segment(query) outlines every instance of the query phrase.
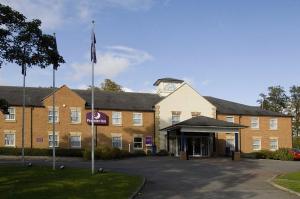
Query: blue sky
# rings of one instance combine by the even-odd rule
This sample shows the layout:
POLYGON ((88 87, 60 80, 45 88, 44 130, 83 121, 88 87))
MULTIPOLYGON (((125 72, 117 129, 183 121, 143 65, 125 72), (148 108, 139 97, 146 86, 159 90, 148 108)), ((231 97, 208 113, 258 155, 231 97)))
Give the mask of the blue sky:
MULTIPOLYGON (((300 1, 294 0, 274 0, 230 1, 214 0, 210 1, 192 0, 103 0, 96 1, 72 0, 61 1, 57 0, 48 1, 38 0, 28 0, 16 1, 0 0, 0 2, 9 5, 23 13, 29 18, 38 18, 42 20, 43 30, 47 33, 56 32, 59 50, 67 62, 57 71, 57 85, 66 84, 72 88, 85 88, 91 84, 89 55, 91 24, 93 18, 96 22, 96 29, 98 62, 96 66, 96 84, 100 84, 105 78, 110 78, 122 85, 128 90, 139 92, 153 92, 154 88, 152 85, 155 80, 162 77, 172 77, 186 80, 203 95, 208 95, 252 105, 256 104, 259 93, 265 92, 268 86, 275 85, 281 85, 288 89, 291 85, 300 85, 300 1)), ((9 64, 0 69, 0 85, 22 85, 22 79, 19 66, 9 64)), ((28 71, 27 84, 31 86, 51 86, 51 68, 44 70, 33 68, 28 71)))

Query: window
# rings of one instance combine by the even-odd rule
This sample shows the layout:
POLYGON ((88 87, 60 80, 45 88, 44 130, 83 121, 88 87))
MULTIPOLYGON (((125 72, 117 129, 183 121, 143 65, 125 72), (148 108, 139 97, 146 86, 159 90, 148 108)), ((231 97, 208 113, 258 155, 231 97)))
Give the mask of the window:
POLYGON ((136 126, 142 126, 143 124, 143 117, 142 113, 133 113, 133 125, 136 126))
MULTIPOLYGON (((48 122, 51 123, 53 122, 53 108, 52 107, 48 107, 48 122)), ((54 110, 55 115, 55 119, 54 117, 55 120, 55 122, 56 124, 59 120, 59 114, 58 107, 55 107, 55 112, 54 110)))
POLYGON ((201 113, 199 112, 191 112, 191 116, 193 117, 197 117, 201 115, 201 113))
POLYGON ((226 121, 232 123, 234 123, 234 116, 226 116, 226 121))
POLYGON ((273 118, 271 119, 270 120, 270 130, 277 130, 278 128, 278 119, 277 118, 273 118))
POLYGON ((251 128, 254 129, 259 129, 259 118, 257 117, 251 117, 251 128))
POLYGON ((270 146, 270 150, 273 151, 279 150, 278 149, 278 139, 276 138, 270 138, 270 143, 269 141, 270 146))
POLYGON ((4 134, 4 146, 9 147, 15 147, 15 133, 11 132, 8 132, 4 134))
POLYGON ((176 90, 176 85, 173 83, 166 83, 164 87, 164 90, 170 92, 172 92, 176 90))
POLYGON ((10 113, 5 115, 5 120, 10 121, 14 121, 16 118, 15 108, 13 107, 9 107, 8 109, 8 113, 10 113))
POLYGON ((73 148, 81 148, 81 133, 71 133, 70 136, 70 147, 73 148))
POLYGON ((230 151, 234 151, 235 149, 235 138, 232 136, 228 136, 230 137, 226 137, 226 148, 230 148, 230 151))
POLYGON ((142 135, 135 135, 133 141, 133 149, 139 150, 143 149, 143 139, 142 135))
MULTIPOLYGON (((53 147, 53 133, 51 132, 50 131, 48 135, 49 147, 53 147)), ((55 137, 54 141, 55 143, 55 147, 59 147, 59 136, 57 132, 56 132, 54 137, 55 137)))
POLYGON ((253 150, 258 151, 256 150, 261 150, 261 139, 259 138, 253 138, 253 144, 252 142, 253 150))
POLYGON ((172 111, 172 119, 171 117, 172 121, 171 120, 172 124, 172 125, 177 123, 180 122, 180 116, 181 112, 177 111, 172 111))
POLYGON ((72 123, 76 124, 81 123, 81 108, 70 108, 70 112, 71 122, 72 123))
POLYGON ((115 125, 122 125, 122 113, 120 112, 112 112, 112 124, 115 125))
POLYGON ((122 149, 122 136, 117 134, 113 135, 112 136, 112 146, 113 148, 117 148, 122 149))

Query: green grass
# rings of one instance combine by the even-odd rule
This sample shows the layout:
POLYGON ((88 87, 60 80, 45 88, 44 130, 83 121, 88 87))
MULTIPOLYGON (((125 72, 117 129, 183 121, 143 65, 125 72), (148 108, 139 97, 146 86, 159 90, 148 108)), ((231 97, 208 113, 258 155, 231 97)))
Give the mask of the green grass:
POLYGON ((296 173, 291 173, 279 176, 275 179, 275 183, 284 187, 300 193, 300 172, 294 172, 296 173))
POLYGON ((142 182, 142 178, 138 176, 132 176, 124 174, 107 172, 109 173, 99 174, 93 176, 90 174, 90 170, 84 169, 65 168, 64 170, 58 170, 54 171, 48 167, 42 167, 34 166, 30 168, 25 167, 7 166, 0 166, 0 198, 3 199, 33 199, 37 198, 42 199, 73 199, 90 198, 94 199, 99 198, 106 198, 115 199, 128 198, 137 188, 142 182))

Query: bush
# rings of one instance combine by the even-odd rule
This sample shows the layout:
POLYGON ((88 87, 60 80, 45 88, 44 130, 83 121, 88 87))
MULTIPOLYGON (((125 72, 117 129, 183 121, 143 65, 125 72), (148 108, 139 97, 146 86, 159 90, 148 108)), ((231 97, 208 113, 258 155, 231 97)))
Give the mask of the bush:
POLYGON ((280 149, 274 152, 273 159, 277 160, 290 161, 294 159, 293 155, 289 153, 289 149, 287 148, 280 148, 280 149))
POLYGON ((294 137, 293 140, 293 148, 295 148, 300 149, 300 137, 294 137))
POLYGON ((82 152, 82 156, 84 160, 91 160, 91 151, 87 149, 86 149, 82 152))
POLYGON ((273 159, 273 152, 268 150, 262 150, 254 153, 256 154, 255 155, 256 159, 273 159))
POLYGON ((167 150, 161 150, 156 154, 159 156, 168 156, 169 154, 167 150))
POLYGON ((134 157, 146 156, 146 155, 145 151, 141 150, 136 150, 131 154, 133 158, 134 157))

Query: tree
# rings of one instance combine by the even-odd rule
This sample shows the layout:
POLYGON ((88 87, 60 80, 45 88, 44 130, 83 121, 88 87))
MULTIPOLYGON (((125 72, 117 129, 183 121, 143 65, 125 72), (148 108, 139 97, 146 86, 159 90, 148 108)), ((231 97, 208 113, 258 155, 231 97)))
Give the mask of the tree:
POLYGON ((259 102, 261 107, 267 110, 273 111, 276 112, 283 113, 286 111, 288 104, 288 97, 285 92, 284 88, 280 86, 272 86, 268 88, 268 93, 267 95, 262 93, 260 95, 261 99, 257 101, 259 102))
POLYGON ((120 92, 125 92, 122 90, 122 86, 113 81, 109 79, 105 79, 104 82, 101 83, 100 88, 97 89, 104 91, 120 92))
POLYGON ((4 114, 8 114, 9 103, 4 99, 0 99, 0 111, 4 114))
POLYGON ((300 136, 300 86, 295 86, 295 85, 290 88, 290 94, 289 107, 289 111, 290 113, 293 117, 293 132, 295 136, 300 136))

